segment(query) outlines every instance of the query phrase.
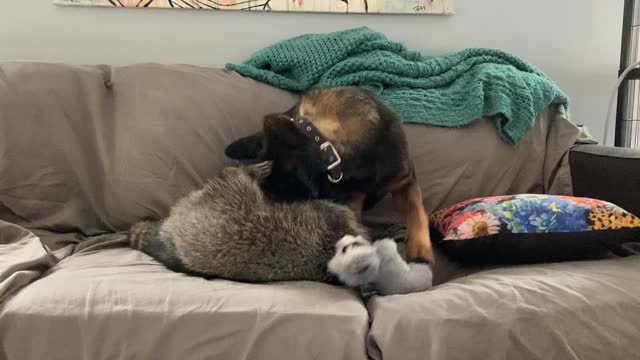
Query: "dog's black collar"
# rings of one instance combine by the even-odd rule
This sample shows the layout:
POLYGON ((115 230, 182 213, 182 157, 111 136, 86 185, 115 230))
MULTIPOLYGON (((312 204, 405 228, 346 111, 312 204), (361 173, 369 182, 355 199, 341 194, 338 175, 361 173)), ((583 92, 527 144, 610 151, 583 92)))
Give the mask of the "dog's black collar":
POLYGON ((315 145, 319 146, 322 162, 326 164, 327 176, 330 182, 337 183, 341 181, 343 177, 341 166, 342 161, 333 144, 322 135, 322 134, 308 118, 304 117, 297 117, 289 119, 305 133, 309 135, 315 145))

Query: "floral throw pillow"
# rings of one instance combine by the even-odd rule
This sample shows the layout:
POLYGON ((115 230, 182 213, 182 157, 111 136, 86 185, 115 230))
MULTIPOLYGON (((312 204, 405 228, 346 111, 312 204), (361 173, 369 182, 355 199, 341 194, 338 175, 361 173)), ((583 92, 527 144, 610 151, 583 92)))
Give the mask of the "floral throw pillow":
POLYGON ((515 195, 479 198, 459 203, 431 215, 431 223, 440 235, 439 243, 445 252, 461 261, 476 263, 522 263, 586 259, 599 257, 627 242, 640 242, 640 218, 609 202, 587 198, 534 194, 515 195))

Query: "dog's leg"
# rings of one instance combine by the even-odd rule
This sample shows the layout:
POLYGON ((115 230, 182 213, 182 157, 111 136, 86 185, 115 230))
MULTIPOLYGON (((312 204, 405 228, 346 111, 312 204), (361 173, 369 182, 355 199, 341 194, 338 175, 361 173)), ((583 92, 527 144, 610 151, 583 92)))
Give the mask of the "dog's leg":
POLYGON ((347 204, 348 207, 352 210, 356 217, 358 222, 362 223, 362 217, 364 202, 366 197, 365 193, 356 192, 354 193, 353 193, 351 198, 347 204))
POLYGON ((392 182, 387 188, 392 195, 392 201, 395 209, 403 215, 405 219, 407 227, 407 232, 406 255, 408 261, 425 261, 433 264, 435 261, 430 237, 428 216, 423 206, 421 189, 416 182, 414 176, 404 176, 392 182))

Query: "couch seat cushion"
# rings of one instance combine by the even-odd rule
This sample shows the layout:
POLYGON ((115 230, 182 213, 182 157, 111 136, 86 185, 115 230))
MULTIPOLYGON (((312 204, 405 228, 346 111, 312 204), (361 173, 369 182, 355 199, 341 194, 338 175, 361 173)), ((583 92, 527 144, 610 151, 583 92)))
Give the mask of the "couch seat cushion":
POLYGON ((365 340, 368 329, 368 314, 358 295, 346 289, 318 283, 298 282, 271 284, 246 284, 220 280, 210 281, 169 271, 141 252, 121 247, 96 249, 90 245, 52 267, 48 275, 25 288, 7 301, 0 314, 0 358, 19 359, 238 359, 366 359, 365 340))
POLYGON ((474 358, 490 360, 515 359, 594 359, 638 359, 640 349, 640 255, 616 259, 508 267, 479 272, 435 287, 428 291, 414 294, 371 298, 368 305, 372 323, 367 345, 371 356, 376 359, 445 359, 449 360, 474 358))

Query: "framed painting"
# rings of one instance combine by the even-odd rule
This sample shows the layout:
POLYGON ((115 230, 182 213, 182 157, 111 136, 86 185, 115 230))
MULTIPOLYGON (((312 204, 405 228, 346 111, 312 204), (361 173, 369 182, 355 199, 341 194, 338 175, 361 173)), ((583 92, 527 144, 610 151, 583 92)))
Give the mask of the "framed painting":
POLYGON ((349 13, 370 14, 427 14, 450 15, 455 13, 455 0, 53 0, 56 5, 81 6, 116 7, 151 8, 229 10, 291 12, 349 13))

